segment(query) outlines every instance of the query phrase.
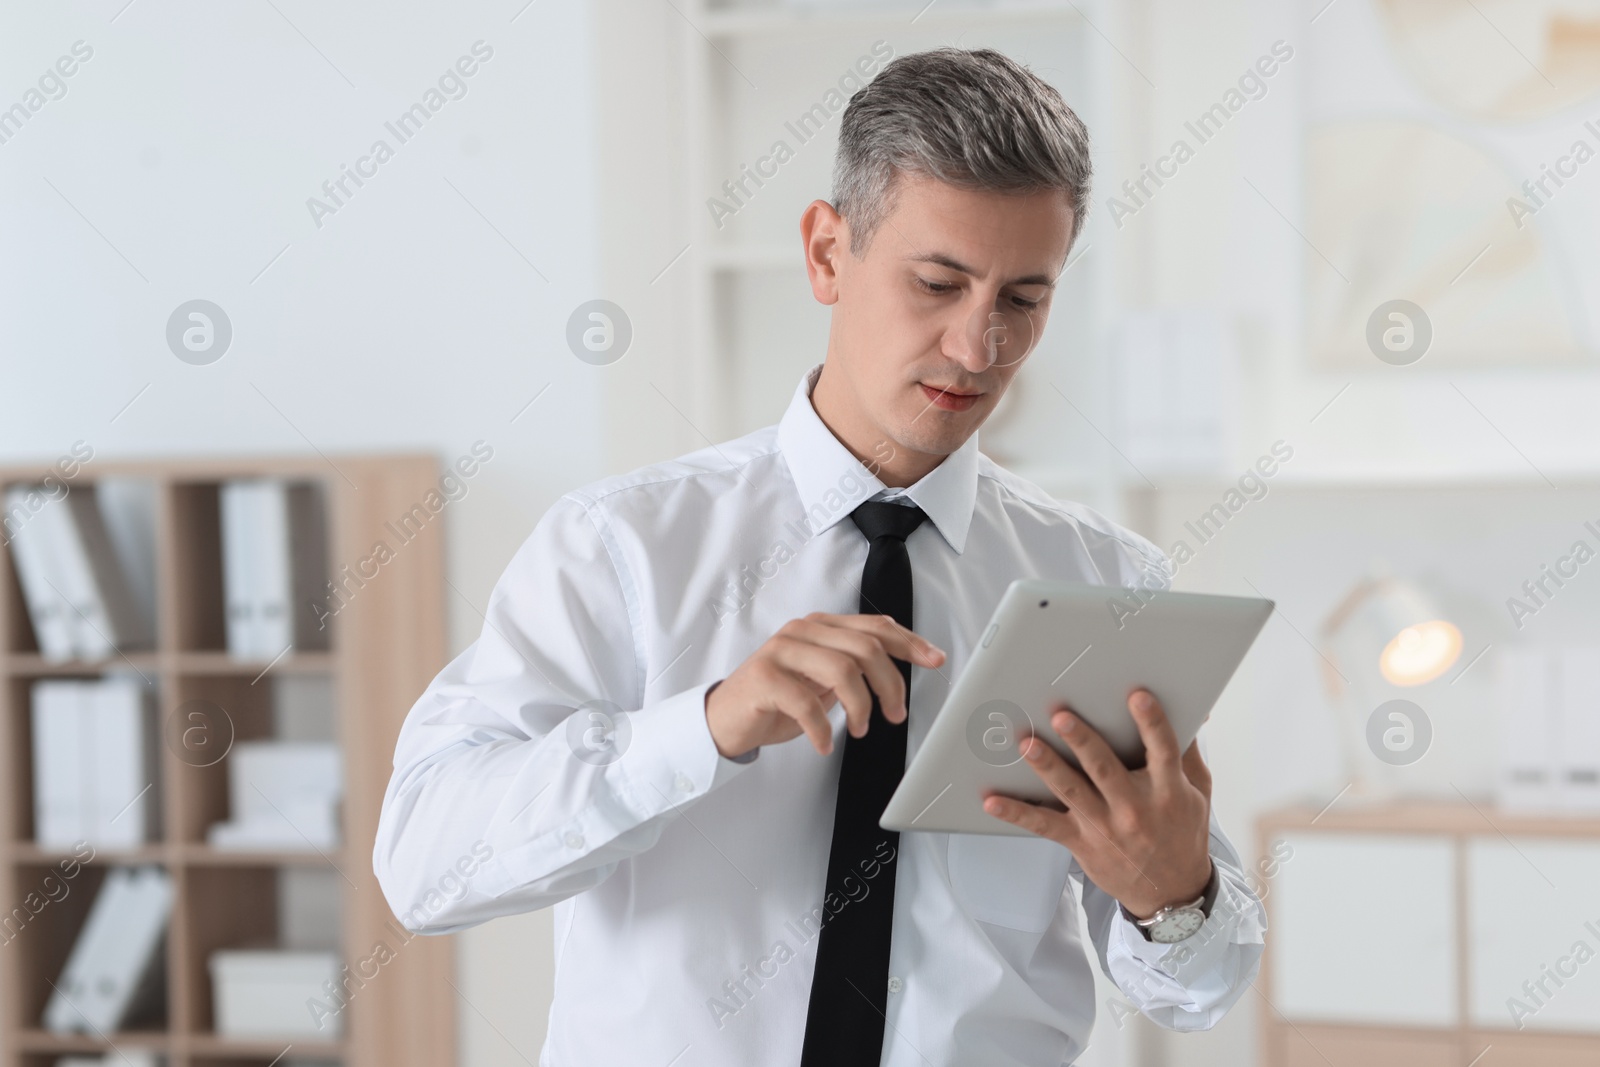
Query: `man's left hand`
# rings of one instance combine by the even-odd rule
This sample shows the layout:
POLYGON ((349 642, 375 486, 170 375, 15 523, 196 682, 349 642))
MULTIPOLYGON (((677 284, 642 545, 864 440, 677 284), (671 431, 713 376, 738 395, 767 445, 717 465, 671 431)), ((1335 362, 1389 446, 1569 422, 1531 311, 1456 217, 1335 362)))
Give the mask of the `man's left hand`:
POLYGON ((1068 809, 1064 812, 993 793, 984 800, 986 812, 1069 848, 1087 877, 1136 916, 1145 919, 1164 906, 1190 902, 1202 895, 1210 881, 1209 831, 1211 776, 1194 742, 1181 754, 1174 731, 1154 696, 1142 688, 1130 695, 1128 705, 1143 740, 1147 761, 1145 767, 1130 772, 1102 737, 1062 704, 1052 716, 1051 725, 1076 756, 1084 771, 1075 770, 1039 737, 1026 738, 1018 745, 1029 765, 1068 809))

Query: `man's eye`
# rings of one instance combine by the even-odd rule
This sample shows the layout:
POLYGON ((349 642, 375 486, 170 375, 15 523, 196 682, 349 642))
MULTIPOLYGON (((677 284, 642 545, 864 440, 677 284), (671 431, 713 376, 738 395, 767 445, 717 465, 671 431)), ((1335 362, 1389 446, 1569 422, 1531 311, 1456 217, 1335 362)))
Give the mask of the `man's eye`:
POLYGON ((947 283, 929 281, 919 276, 915 276, 915 282, 918 287, 931 294, 942 294, 953 290, 955 287, 947 283))
POLYGON ((1019 297, 1011 297, 1013 305, 1022 310, 1033 310, 1039 306, 1040 301, 1036 300, 1030 301, 1018 296, 1019 297))

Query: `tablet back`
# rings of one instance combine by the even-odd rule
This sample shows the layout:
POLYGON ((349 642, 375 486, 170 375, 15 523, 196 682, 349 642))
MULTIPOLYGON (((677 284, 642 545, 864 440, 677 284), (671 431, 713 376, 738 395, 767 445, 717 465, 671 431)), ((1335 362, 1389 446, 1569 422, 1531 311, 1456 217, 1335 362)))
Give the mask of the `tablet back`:
POLYGON ((1037 733, 1076 767, 1077 759, 1048 723, 1056 702, 1065 703, 1098 732, 1130 768, 1144 766, 1144 746, 1125 702, 1135 688, 1146 687, 1162 704, 1184 750, 1188 747, 1274 607, 1264 599, 1099 586, 1026 578, 1011 583, 968 664, 956 682, 879 822, 884 828, 1027 836, 1032 834, 982 811, 982 799, 989 791, 1063 807, 1020 755, 1019 742, 1037 733))

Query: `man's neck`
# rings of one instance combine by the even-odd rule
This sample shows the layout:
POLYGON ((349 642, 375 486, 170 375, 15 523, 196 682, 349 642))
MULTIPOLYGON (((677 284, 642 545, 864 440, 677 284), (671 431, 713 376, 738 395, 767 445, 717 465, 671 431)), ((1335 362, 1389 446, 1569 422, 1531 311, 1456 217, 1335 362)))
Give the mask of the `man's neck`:
POLYGON ((910 487, 939 465, 946 457, 941 455, 917 452, 901 446, 871 424, 840 375, 830 375, 826 361, 810 396, 812 407, 824 425, 843 446, 887 487, 910 487))

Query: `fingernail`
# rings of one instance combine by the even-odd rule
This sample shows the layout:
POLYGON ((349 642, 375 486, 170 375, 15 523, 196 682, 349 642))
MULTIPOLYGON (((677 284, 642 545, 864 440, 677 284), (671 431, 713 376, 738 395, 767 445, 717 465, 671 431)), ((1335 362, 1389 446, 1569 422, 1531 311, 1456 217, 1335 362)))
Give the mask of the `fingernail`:
POLYGON ((1029 739, 1026 743, 1025 757, 1031 762, 1038 762, 1043 759, 1044 754, 1043 749, 1043 744, 1035 739, 1029 739))
POLYGON ((1059 732, 1066 733, 1075 730, 1079 723, 1078 718, 1070 711, 1063 710, 1058 713, 1055 721, 1059 724, 1057 728, 1059 732))
POLYGON ((1147 691, 1141 690, 1134 694, 1132 701, 1134 709, 1141 712, 1149 711, 1153 704, 1153 699, 1147 691))

